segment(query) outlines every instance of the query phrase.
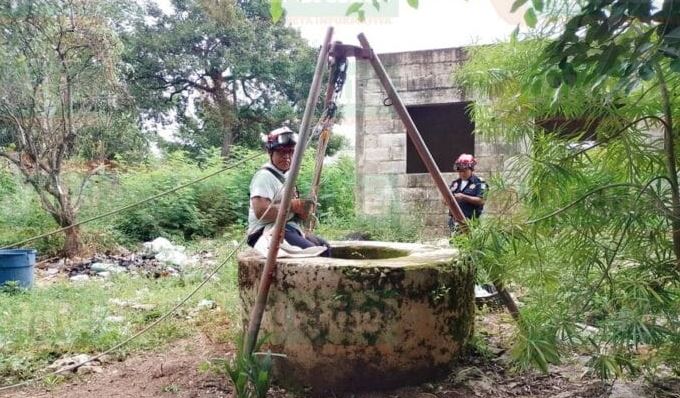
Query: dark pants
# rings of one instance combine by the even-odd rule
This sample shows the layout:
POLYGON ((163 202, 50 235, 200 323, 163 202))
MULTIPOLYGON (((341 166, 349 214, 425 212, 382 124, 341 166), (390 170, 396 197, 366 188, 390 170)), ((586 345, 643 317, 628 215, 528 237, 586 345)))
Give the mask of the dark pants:
MULTIPOLYGON (((289 225, 285 226, 284 238, 289 244, 305 249, 314 246, 324 246, 328 248, 319 256, 330 257, 331 253, 331 248, 329 243, 323 239, 314 235, 309 234, 305 237, 299 230, 289 225)), ((261 229, 248 236, 247 242, 249 246, 253 247, 262 234, 264 229, 261 229)))

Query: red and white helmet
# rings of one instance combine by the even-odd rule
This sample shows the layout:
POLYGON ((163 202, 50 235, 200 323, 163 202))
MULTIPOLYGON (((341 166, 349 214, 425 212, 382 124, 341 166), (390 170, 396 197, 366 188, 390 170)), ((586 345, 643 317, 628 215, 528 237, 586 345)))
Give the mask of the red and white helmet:
POLYGON ((272 151, 282 147, 294 147, 298 140, 298 135, 293 132, 290 128, 285 126, 276 129, 267 134, 262 136, 263 141, 267 150, 271 152, 272 151))
POLYGON ((473 155, 463 153, 455 160, 454 165, 454 169, 457 171, 461 171, 467 169, 474 170, 475 166, 476 166, 477 162, 473 155))

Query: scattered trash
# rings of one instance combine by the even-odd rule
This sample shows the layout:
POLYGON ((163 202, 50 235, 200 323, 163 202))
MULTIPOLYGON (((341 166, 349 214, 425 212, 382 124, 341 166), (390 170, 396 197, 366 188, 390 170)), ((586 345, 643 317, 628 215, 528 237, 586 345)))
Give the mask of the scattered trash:
POLYGON ((217 306, 215 302, 211 300, 203 299, 205 300, 201 300, 196 307, 200 310, 208 310, 216 308, 217 306))
POLYGON ((137 310, 149 311, 155 309, 156 307, 156 305, 152 304, 133 304, 129 306, 131 307, 130 308, 137 310))
POLYGON ((107 322, 114 323, 123 323, 125 320, 126 319, 122 316, 109 316, 105 318, 106 323, 107 322))
POLYGON ((501 308, 502 306, 498 293, 493 285, 487 284, 481 285, 475 285, 474 289, 475 295, 475 301, 478 306, 486 305, 493 308, 501 308))
POLYGON ((496 294, 490 291, 479 285, 475 285, 474 289, 475 291, 475 297, 478 298, 487 298, 492 296, 496 294))
POLYGON ((214 253, 202 251, 189 257, 184 252, 184 247, 174 245, 168 240, 164 238, 158 238, 152 241, 144 243, 142 251, 136 254, 120 248, 120 254, 104 253, 99 253, 90 258, 70 259, 51 259, 42 262, 39 268, 43 270, 38 274, 44 278, 55 278, 61 273, 66 273, 71 281, 75 282, 88 280, 93 277, 100 279, 109 279, 112 275, 127 273, 152 278, 180 276, 188 266, 199 266, 213 268, 217 263, 214 253))
POLYGON ((109 299, 109 303, 120 307, 128 307, 132 304, 129 302, 125 301, 113 298, 114 299, 109 299))
POLYGON ((166 238, 159 237, 150 242, 145 242, 143 245, 145 255, 150 255, 162 262, 180 267, 185 266, 189 260, 187 255, 184 252, 185 248, 182 246, 175 246, 166 238))
POLYGON ((82 373, 78 370, 83 367, 88 367, 83 372, 83 374, 92 373, 101 373, 101 362, 98 360, 90 360, 91 357, 86 354, 79 354, 74 356, 62 358, 55 361, 55 362, 48 366, 48 369, 54 370, 58 373, 67 371, 82 373), (80 365, 72 369, 69 369, 76 365, 80 365))
POLYGON ((142 310, 146 311, 155 309, 157 305, 151 304, 143 304, 117 299, 109 299, 109 304, 111 304, 123 308, 129 308, 137 310, 142 310))
POLYGON ((107 272, 111 274, 114 273, 118 273, 127 272, 128 270, 124 267, 119 266, 116 264, 100 262, 90 264, 90 270, 96 273, 100 273, 107 272))
POLYGON ((88 365, 84 365, 77 368, 77 374, 85 375, 87 374, 100 373, 104 372, 101 366, 88 365))

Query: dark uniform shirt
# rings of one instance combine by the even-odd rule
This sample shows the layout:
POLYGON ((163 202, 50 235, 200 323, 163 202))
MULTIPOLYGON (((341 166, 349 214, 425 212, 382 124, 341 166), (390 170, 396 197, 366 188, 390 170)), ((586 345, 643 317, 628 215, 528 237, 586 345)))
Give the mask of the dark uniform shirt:
MULTIPOLYGON (((473 174, 468 180, 467 185, 462 189, 462 181, 460 178, 453 181, 449 187, 452 194, 461 193, 471 196, 485 198, 487 189, 487 185, 485 181, 473 174)), ((466 218, 478 217, 482 214, 484 206, 482 205, 477 206, 459 199, 458 203, 462 211, 466 218)))

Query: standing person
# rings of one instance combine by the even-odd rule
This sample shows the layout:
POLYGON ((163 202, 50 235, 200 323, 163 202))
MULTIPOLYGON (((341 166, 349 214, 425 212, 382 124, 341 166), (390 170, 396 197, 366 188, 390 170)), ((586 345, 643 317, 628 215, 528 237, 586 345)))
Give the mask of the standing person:
MULTIPOLYGON (((454 170, 458 172, 459 178, 453 181, 449 187, 461 210, 467 219, 478 218, 483 212, 487 187, 486 181, 474 174, 474 169, 477 163, 475 158, 469 154, 462 154, 454 161, 454 170)), ((449 214, 449 226, 454 233, 457 228, 457 224, 451 214, 449 214)))
MULTIPOLYGON (((267 227, 272 227, 276 219, 283 192, 283 188, 291 162, 297 140, 297 134, 287 127, 281 127, 270 132, 263 140, 270 159, 262 168, 255 173, 250 184, 250 202, 248 218, 248 236, 247 243, 253 248, 267 227)), ((284 236, 285 241, 294 246, 304 249, 315 246, 323 246, 327 248, 321 255, 330 257, 330 246, 325 240, 310 234, 306 235, 296 221, 298 219, 305 220, 309 215, 312 203, 308 200, 300 199, 296 188, 291 202, 289 211, 287 215, 284 236)))

